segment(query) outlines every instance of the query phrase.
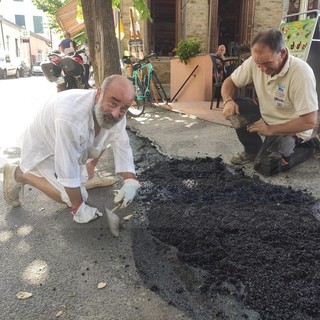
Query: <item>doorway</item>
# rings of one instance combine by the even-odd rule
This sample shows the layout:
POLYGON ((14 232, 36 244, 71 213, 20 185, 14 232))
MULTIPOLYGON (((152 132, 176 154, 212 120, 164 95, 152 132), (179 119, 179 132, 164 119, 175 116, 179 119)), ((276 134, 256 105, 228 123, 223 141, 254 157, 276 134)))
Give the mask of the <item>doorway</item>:
POLYGON ((150 49, 155 52, 160 56, 173 56, 173 50, 176 45, 176 0, 150 0, 151 16, 154 22, 150 24, 151 35, 150 40, 150 49))
POLYGON ((235 0, 237 1, 231 0, 225 0, 223 1, 219 1, 218 8, 218 28, 219 32, 218 37, 218 45, 224 44, 227 50, 226 55, 231 56, 235 56, 235 48, 239 45, 240 41, 241 20, 241 1, 235 0))

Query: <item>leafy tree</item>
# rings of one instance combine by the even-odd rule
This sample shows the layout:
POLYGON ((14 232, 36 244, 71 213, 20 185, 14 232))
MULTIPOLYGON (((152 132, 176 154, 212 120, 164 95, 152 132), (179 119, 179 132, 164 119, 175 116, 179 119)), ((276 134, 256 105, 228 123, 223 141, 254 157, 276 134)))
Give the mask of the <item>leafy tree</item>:
MULTIPOLYGON (((119 7, 121 0, 78 0, 78 5, 83 8, 77 11, 79 15, 83 14, 83 17, 86 29, 91 59, 95 75, 95 79, 96 85, 100 85, 104 79, 106 77, 113 74, 120 74, 121 72, 119 55, 117 41, 114 30, 113 7, 119 7)), ((52 20, 52 27, 57 29, 57 24, 55 16, 57 10, 70 0, 32 0, 37 7, 39 9, 47 13, 52 20)), ((142 19, 148 18, 151 20, 149 10, 144 0, 132 0, 134 5, 139 12, 142 19)))
POLYGON ((115 34, 112 5, 112 0, 81 0, 84 20, 88 37, 88 41, 95 77, 96 84, 100 85, 105 77, 114 74, 119 74, 121 73, 118 48, 115 34))

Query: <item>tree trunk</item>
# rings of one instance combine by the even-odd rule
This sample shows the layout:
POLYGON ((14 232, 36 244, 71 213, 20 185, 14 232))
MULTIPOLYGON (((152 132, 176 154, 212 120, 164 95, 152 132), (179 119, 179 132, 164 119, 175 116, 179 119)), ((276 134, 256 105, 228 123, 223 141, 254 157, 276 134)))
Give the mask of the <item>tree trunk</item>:
POLYGON ((114 20, 112 6, 112 0, 81 0, 83 15, 87 33, 91 59, 95 75, 96 87, 100 86, 105 78, 113 74, 121 74, 120 61, 115 31, 114 20))

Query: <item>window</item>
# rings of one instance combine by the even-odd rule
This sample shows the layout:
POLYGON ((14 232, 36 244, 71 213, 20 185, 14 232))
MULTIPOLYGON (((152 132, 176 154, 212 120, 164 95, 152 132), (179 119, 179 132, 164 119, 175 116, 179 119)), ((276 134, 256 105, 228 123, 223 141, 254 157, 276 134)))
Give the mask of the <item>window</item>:
POLYGON ((10 42, 10 38, 7 34, 6 37, 6 48, 9 52, 10 48, 10 45, 9 47, 10 42))
POLYGON ((33 16, 34 32, 37 33, 43 33, 43 20, 42 16, 33 16))
POLYGON ((43 50, 38 50, 37 57, 37 61, 43 61, 43 58, 44 54, 43 50))
POLYGON ((25 21, 25 16, 23 15, 15 15, 15 23, 20 26, 23 27, 21 26, 26 26, 25 21))

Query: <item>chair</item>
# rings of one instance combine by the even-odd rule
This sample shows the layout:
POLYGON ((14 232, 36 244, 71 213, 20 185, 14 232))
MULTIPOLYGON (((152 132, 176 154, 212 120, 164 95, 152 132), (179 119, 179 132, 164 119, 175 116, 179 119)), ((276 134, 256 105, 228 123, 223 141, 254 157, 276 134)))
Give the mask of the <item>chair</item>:
POLYGON ((213 66, 212 93, 210 108, 211 111, 213 106, 213 101, 216 97, 217 101, 216 104, 216 108, 219 108, 219 106, 221 98, 221 88, 224 81, 239 65, 239 60, 237 57, 224 59, 215 54, 210 54, 213 66))

